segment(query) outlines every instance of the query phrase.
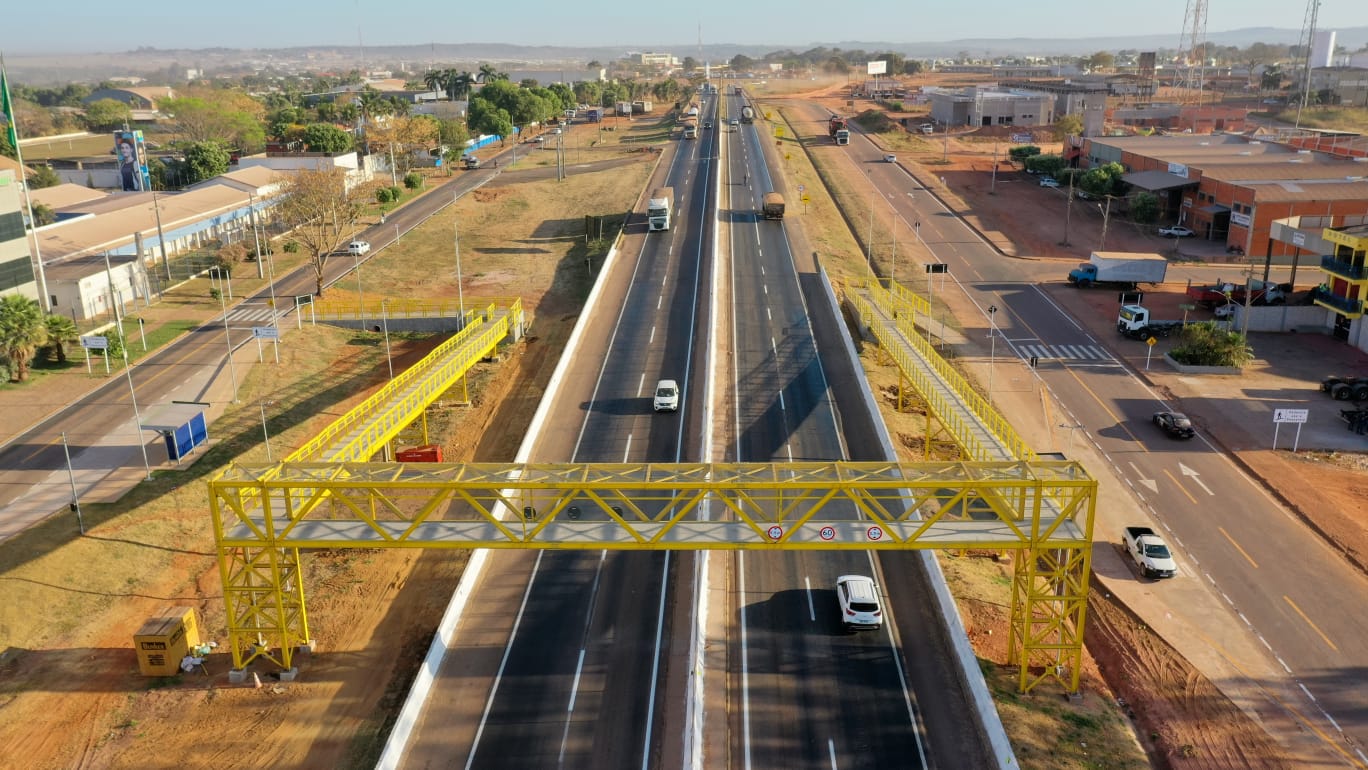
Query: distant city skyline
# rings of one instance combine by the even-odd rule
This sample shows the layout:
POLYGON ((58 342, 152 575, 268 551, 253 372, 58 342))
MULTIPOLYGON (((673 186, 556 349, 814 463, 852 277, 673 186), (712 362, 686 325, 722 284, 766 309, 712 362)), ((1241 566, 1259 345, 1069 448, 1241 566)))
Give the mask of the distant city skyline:
MULTIPOLYGON (((29 2, 12 4, 0 35, 0 50, 7 54, 118 52, 140 48, 265 48, 493 43, 534 46, 674 49, 681 57, 697 44, 700 27, 704 44, 790 47, 800 50, 816 45, 839 45, 841 41, 876 41, 893 44, 973 39, 1121 37, 1127 35, 1171 35, 1175 46, 1180 42, 1186 1, 1093 0, 1085 4, 1029 3, 1018 0, 978 0, 971 8, 950 2, 939 8, 798 0, 782 5, 697 0, 691 4, 639 4, 613 2, 485 4, 466 6, 427 0, 392 0, 386 3, 338 2, 334 0, 241 1, 229 4, 200 4, 155 0, 123 4, 91 0, 68 0, 55 6, 29 2)), ((1306 3, 1283 0, 1208 0, 1208 32, 1257 27, 1301 30, 1306 3)), ((1368 4, 1362 0, 1322 0, 1318 29, 1368 26, 1368 4)))

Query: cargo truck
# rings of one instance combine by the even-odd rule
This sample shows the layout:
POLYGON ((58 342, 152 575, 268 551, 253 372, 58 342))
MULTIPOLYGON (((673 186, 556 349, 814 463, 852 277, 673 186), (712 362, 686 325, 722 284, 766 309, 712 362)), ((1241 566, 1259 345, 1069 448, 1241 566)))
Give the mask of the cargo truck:
POLYGON ((848 144, 849 140, 849 132, 846 118, 836 115, 832 115, 829 119, 828 129, 829 135, 838 145, 843 144, 848 144))
POLYGON ((1140 283, 1160 284, 1165 279, 1168 262, 1162 255, 1156 254, 1117 252, 1091 252, 1089 263, 1082 263, 1068 274, 1068 282, 1079 288, 1088 288, 1094 286, 1106 286, 1133 289, 1140 283))
POLYGON ((771 191, 764 195, 762 201, 762 209, 763 217, 768 220, 782 220, 784 214, 785 206, 784 200, 781 194, 771 191))
POLYGON ((741 115, 741 122, 747 124, 753 123, 755 112, 751 106, 747 105, 742 108, 741 115))
POLYGON ((698 134, 698 129, 696 119, 690 118, 684 122, 683 133, 683 139, 696 139, 698 134))
POLYGON ((1119 312, 1117 323, 1117 329, 1122 335, 1134 339, 1147 339, 1151 337, 1168 337, 1176 331, 1180 331, 1185 325, 1185 321, 1169 320, 1160 321, 1152 319, 1149 309, 1139 305, 1123 305, 1119 312))
POLYGON ((672 187, 662 187, 654 190, 648 202, 648 230, 653 231, 662 231, 669 230, 670 226, 674 203, 674 195, 672 187))
POLYGON ((1188 297, 1195 302, 1210 308, 1233 303, 1240 305, 1246 304, 1246 299, 1252 305, 1277 305, 1286 302, 1286 292, 1280 284, 1250 278, 1242 285, 1226 282, 1209 285, 1190 285, 1186 291, 1188 297))
POLYGON ((639 114, 647 114, 653 111, 653 102, 651 101, 639 100, 632 103, 632 111, 639 114))
POLYGON ((632 113, 632 102, 621 101, 616 103, 616 113, 620 116, 630 116, 632 113))
POLYGON ((834 135, 835 144, 840 145, 849 145, 850 139, 850 130, 842 128, 836 131, 834 135))

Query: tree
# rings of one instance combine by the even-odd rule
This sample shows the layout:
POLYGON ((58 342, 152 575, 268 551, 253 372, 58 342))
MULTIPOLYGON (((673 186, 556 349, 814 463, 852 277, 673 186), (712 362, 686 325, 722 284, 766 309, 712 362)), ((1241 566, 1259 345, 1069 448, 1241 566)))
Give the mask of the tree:
POLYGON ((304 128, 302 138, 308 151, 332 154, 342 153, 353 149, 353 138, 351 134, 328 123, 313 123, 304 128))
POLYGON ((324 294, 323 273, 326 258, 350 238, 367 198, 365 191, 359 186, 348 188, 345 170, 338 168, 316 170, 306 169, 296 172, 284 186, 284 198, 279 208, 281 220, 292 229, 291 239, 303 247, 315 274, 317 297, 324 294))
POLYGON ((285 139, 291 128, 305 123, 304 110, 292 107, 285 107, 273 111, 266 116, 266 131, 269 136, 278 140, 285 139))
POLYGON ((1171 350, 1169 355, 1176 361, 1184 365, 1242 367, 1253 360, 1254 354, 1246 339, 1237 332, 1228 331, 1211 321, 1186 325, 1182 330, 1180 343, 1171 350))
POLYGON ((51 224, 56 221, 56 216, 54 210, 48 205, 41 203, 34 203, 32 206, 32 221, 30 225, 33 229, 51 224))
POLYGON ((178 98, 163 100, 158 103, 158 110, 172 118, 179 139, 190 142, 216 141, 227 147, 233 147, 247 151, 254 151, 264 146, 266 131, 264 126, 265 110, 262 105, 243 93, 234 90, 200 88, 178 98))
POLYGON ((47 332, 42 312, 37 302, 24 296, 13 294, 0 298, 0 352, 7 358, 13 369, 12 381, 23 382, 27 380, 29 372, 29 364, 38 348, 47 343, 47 332))
POLYGON ((1129 207, 1129 214, 1132 220, 1140 224, 1152 224, 1158 221, 1160 212, 1160 202, 1158 196, 1147 192, 1142 192, 1132 198, 1129 207))
POLYGON ((685 72, 691 72, 699 68, 697 60, 691 56, 687 56, 683 59, 682 68, 685 72))
POLYGON ((58 314, 49 314, 45 320, 45 325, 47 340, 46 346, 53 350, 58 364, 65 364, 67 360, 65 349, 66 344, 78 342, 79 336, 79 331, 74 321, 68 317, 58 314))
POLYGON ((1106 51, 1099 51, 1087 56, 1081 58, 1080 64, 1089 71, 1094 71, 1107 70, 1113 68, 1115 63, 1115 59, 1114 55, 1106 51))
POLYGON ((921 73, 924 68, 923 62, 919 60, 911 60, 909 59, 904 62, 902 70, 902 74, 909 75, 915 75, 921 73))
POLYGON ((591 60, 586 63, 586 69, 600 69, 603 65, 597 60, 591 60))
POLYGON ((398 173, 406 173, 411 166, 411 157, 408 151, 415 148, 430 148, 438 144, 439 123, 431 117, 425 115, 392 117, 385 124, 373 126, 368 134, 373 153, 387 153, 392 147, 398 173))
POLYGON ((744 72, 748 71, 754 67, 756 63, 753 59, 742 54, 736 54, 730 61, 730 66, 733 71, 738 72, 744 72))
POLYGON ((1014 162, 1024 164, 1028 158, 1039 155, 1042 151, 1038 146, 1032 145, 1022 145, 1011 147, 1008 151, 1009 158, 1014 162))
POLYGON ((1025 160, 1025 166, 1028 171, 1057 178, 1067 164, 1061 155, 1053 154, 1043 154, 1029 157, 1025 160))
POLYGON ((17 159, 17 149, 9 142, 8 135, 8 130, 0 131, 0 156, 7 157, 13 159, 17 159))
POLYGON ((1083 128, 1082 117, 1076 114, 1066 114, 1058 117, 1054 124, 1055 134, 1060 138, 1073 135, 1074 136, 1081 134, 1083 128))
POLYGON ((507 110, 502 108, 477 94, 470 99, 467 122, 472 132, 479 134, 493 134, 502 137, 511 136, 513 129, 513 121, 507 110))
POLYGON ((104 131, 124 127, 132 118, 131 106, 113 99, 100 99, 86 105, 85 112, 85 122, 91 131, 104 131))
POLYGON ((440 145, 463 152, 466 144, 470 138, 470 132, 465 122, 458 119, 439 119, 438 124, 438 140, 440 145))
POLYGON ((1274 63, 1266 68, 1262 74, 1260 84, 1262 89, 1268 91, 1273 91, 1280 90, 1285 77, 1280 64, 1274 63))
POLYGON ((507 73, 498 71, 494 66, 490 64, 482 63, 478 69, 478 82, 485 84, 497 81, 507 81, 509 77, 507 73))
POLYGON ((27 183, 30 189, 40 189, 52 187, 62 184, 62 179, 51 166, 44 164, 37 166, 35 171, 27 176, 27 183))
POLYGON ((205 141, 191 144, 185 148, 184 154, 187 177, 186 184, 191 185, 222 174, 228 170, 231 158, 230 153, 222 144, 214 141, 205 141))

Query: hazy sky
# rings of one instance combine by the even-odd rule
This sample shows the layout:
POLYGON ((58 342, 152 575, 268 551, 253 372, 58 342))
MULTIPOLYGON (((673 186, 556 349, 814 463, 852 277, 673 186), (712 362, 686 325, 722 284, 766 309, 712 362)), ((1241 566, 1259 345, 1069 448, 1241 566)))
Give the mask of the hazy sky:
MULTIPOLYGON (((118 3, 107 0, 61 0, 55 3, 16 0, 8 4, 0 31, 0 51, 15 53, 122 51, 144 46, 163 48, 267 48, 309 45, 357 45, 358 29, 365 45, 486 42, 533 45, 606 46, 637 49, 695 44, 700 24, 704 42, 802 47, 819 42, 863 41, 900 43, 975 38, 1047 37, 1080 38, 1137 34, 1168 34, 1179 42, 1186 0, 1036 0, 977 0, 973 2, 878 2, 693 0, 689 2, 615 0, 489 2, 422 0, 233 0, 226 2, 151 0, 118 3)), ((1210 32, 1264 26, 1301 30, 1305 8, 1304 0, 1208 0, 1210 32)), ((1322 29, 1368 25, 1368 0, 1322 0, 1318 26, 1322 29)))

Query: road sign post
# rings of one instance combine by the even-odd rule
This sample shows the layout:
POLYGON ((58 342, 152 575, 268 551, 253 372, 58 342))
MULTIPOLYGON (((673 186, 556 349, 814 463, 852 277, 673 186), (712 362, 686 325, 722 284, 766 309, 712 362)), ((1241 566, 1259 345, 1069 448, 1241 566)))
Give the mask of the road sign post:
POLYGON ((1297 425, 1292 452, 1297 452, 1301 427, 1309 419, 1309 409, 1274 409, 1275 432, 1273 449, 1276 450, 1280 425, 1284 423, 1292 423, 1297 425))
POLYGON ((278 341, 279 343, 279 330, 275 327, 252 327, 253 336, 256 341, 258 349, 258 359, 259 363, 263 361, 261 342, 264 339, 271 340, 274 345, 275 363, 279 364, 278 341))
POLYGON ((90 369, 89 358, 89 350, 93 349, 105 351, 104 356, 106 375, 110 373, 108 349, 108 341, 107 337, 98 335, 91 335, 89 336, 82 336, 79 338, 82 348, 86 350, 86 354, 88 370, 88 374, 93 374, 90 369))
POLYGON ((1147 372, 1149 370, 1152 351, 1157 342, 1155 337, 1151 336, 1146 341, 1147 346, 1146 367, 1147 372))

